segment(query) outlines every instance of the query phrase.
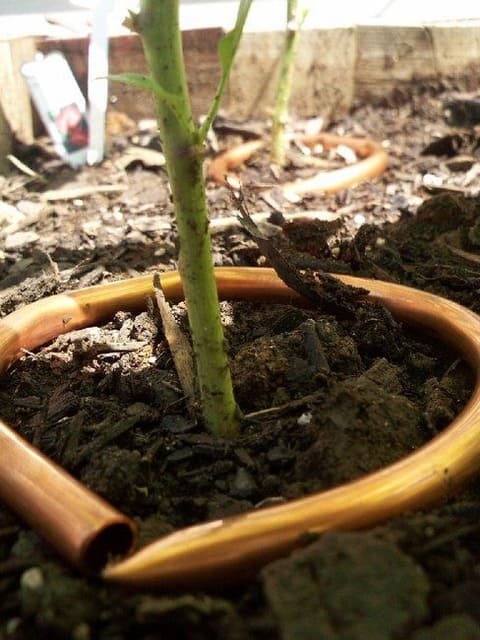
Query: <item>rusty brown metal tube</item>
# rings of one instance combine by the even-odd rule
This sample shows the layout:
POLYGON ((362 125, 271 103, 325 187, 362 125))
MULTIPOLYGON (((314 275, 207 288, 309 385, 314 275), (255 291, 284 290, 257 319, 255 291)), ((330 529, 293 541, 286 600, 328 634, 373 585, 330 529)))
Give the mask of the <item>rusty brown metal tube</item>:
MULTIPOLYGON (((233 583, 251 574, 271 559, 286 553, 299 544, 303 533, 370 526, 407 509, 417 508, 450 495, 480 467, 480 317, 451 301, 400 285, 347 276, 338 276, 343 282, 369 289, 371 299, 382 301, 399 320, 427 330, 462 354, 476 374, 475 390, 467 406, 445 431, 414 453, 389 467, 341 487, 275 507, 188 528, 165 537, 125 560, 107 567, 103 573, 105 579, 132 586, 168 588, 233 583)), ((22 441, 6 425, 2 425, 0 456, 0 497, 29 522, 72 562, 85 566, 85 540, 91 540, 103 520, 86 508, 82 494, 72 502, 72 479, 44 458, 40 473, 34 469, 40 454, 22 441), (56 498, 39 508, 37 502, 50 494, 51 489, 56 498), (84 531, 83 535, 74 535, 69 523, 76 523, 75 531, 84 531)), ((0 366, 4 369, 23 353, 22 348, 33 348, 63 332, 106 319, 119 309, 133 310, 142 308, 153 290, 151 275, 51 297, 28 306, 0 321, 0 366)), ((221 298, 236 299, 300 301, 299 296, 289 289, 271 269, 245 268, 225 268, 215 270, 221 298)), ((162 285, 168 300, 179 300, 182 296, 181 282, 177 272, 162 275, 162 285)), ((96 546, 89 543, 90 556, 97 557, 96 546)))
MULTIPOLYGON (((362 160, 354 164, 331 171, 318 173, 310 178, 286 183, 277 186, 286 194, 325 193, 336 192, 349 186, 355 185, 364 180, 379 176, 385 171, 388 165, 388 156, 381 144, 366 138, 347 137, 324 133, 311 136, 304 135, 298 138, 301 143, 312 148, 320 144, 328 149, 343 145, 350 147, 362 160)), ((258 139, 238 145, 219 155, 210 162, 207 171, 207 176, 219 184, 226 184, 226 177, 229 171, 238 167, 245 162, 258 150, 267 144, 265 139, 258 139)))

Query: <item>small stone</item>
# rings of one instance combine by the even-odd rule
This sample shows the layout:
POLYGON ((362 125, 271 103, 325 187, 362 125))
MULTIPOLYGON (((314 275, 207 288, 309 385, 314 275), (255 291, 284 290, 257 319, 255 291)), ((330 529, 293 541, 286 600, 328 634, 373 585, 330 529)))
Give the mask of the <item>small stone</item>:
POLYGON ((237 472, 233 480, 231 488, 231 493, 234 497, 243 498, 250 498, 257 490, 257 485, 253 477, 245 467, 239 467, 237 472))
POLYGON ((96 219, 94 220, 88 221, 82 224, 82 231, 89 236, 95 237, 100 229, 102 225, 101 219, 96 219))
POLYGON ((250 469, 254 468, 255 464, 249 453, 245 449, 241 448, 237 448, 239 449, 235 449, 235 455, 241 464, 250 469))
POLYGON ((356 154, 351 147, 344 145, 339 145, 336 149, 336 154, 342 158, 347 164, 351 164, 356 163, 358 159, 356 154))
POLYGON ((301 414, 302 415, 298 418, 297 423, 298 425, 303 426, 310 424, 311 420, 312 420, 312 416, 311 412, 308 412, 301 414))
POLYGON ((366 220, 365 216, 362 214, 356 214, 353 219, 354 223, 359 227, 364 224, 365 224, 366 220))
POLYGON ((187 420, 185 417, 180 414, 166 414, 161 421, 160 428, 163 430, 169 431, 170 433, 179 434, 187 432, 193 429, 195 425, 192 421, 187 420))
POLYGON ((38 590, 43 586, 44 582, 43 574, 40 568, 36 567, 32 567, 24 572, 21 577, 20 583, 22 588, 33 590, 38 590))
POLYGON ((424 186, 427 187, 438 187, 442 186, 444 180, 440 177, 430 173, 426 173, 423 177, 422 181, 424 186))
POLYGON ((0 225, 2 226, 14 224, 18 223, 24 220, 25 216, 20 209, 16 207, 0 200, 0 225))
POLYGON ((286 447, 279 445, 271 448, 267 453, 267 459, 269 463, 275 463, 273 464, 283 463, 289 461, 294 456, 286 447))

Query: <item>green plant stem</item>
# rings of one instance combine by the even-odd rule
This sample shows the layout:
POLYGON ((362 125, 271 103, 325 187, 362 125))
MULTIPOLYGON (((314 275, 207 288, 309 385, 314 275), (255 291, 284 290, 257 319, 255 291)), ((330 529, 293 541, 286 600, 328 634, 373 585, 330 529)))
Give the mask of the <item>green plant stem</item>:
POLYGON ((283 167, 285 163, 287 143, 285 135, 286 126, 288 121, 288 110, 292 87, 293 72, 296 53, 298 46, 301 23, 298 15, 298 0, 288 0, 287 5, 287 24, 280 73, 275 98, 275 103, 272 127, 271 159, 273 163, 283 167))
POLYGON ((212 261, 211 241, 208 226, 207 207, 203 173, 203 152, 193 120, 186 80, 180 29, 178 19, 178 0, 142 0, 140 13, 135 20, 135 27, 139 31, 152 78, 165 91, 176 96, 176 111, 159 95, 155 95, 158 121, 173 199, 180 243, 179 268, 183 284, 193 342, 203 417, 207 428, 217 436, 234 436, 238 430, 235 400, 225 347, 212 261), (178 109, 182 110, 179 118, 178 109))

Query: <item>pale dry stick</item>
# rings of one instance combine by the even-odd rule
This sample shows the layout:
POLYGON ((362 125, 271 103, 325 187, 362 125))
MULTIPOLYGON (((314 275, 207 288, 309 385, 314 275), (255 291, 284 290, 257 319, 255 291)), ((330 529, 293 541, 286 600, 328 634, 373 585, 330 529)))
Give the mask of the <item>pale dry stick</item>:
MULTIPOLYGON (((469 361, 476 377, 475 389, 467 406, 448 428, 414 453, 387 468, 332 490, 266 509, 183 529, 161 539, 122 562, 107 567, 103 573, 104 579, 134 587, 191 587, 198 585, 234 583, 251 575, 267 562, 288 552, 300 544, 307 532, 321 533, 326 531, 367 527, 407 510, 422 507, 453 494, 480 467, 480 317, 457 304, 431 294, 396 284, 342 275, 337 277, 346 284, 368 289, 370 299, 384 304, 398 320, 434 334, 469 361)), ((85 554, 85 541, 78 537, 79 523, 91 526, 99 523, 78 491, 78 483, 66 482, 60 470, 17 436, 6 424, 0 428, 0 498, 51 542, 54 547, 68 559, 81 565, 99 550, 94 543, 89 545, 89 553, 85 554)), ((54 296, 29 305, 0 321, 0 371, 4 370, 27 350, 37 347, 62 333, 94 324, 111 317, 119 310, 140 311, 154 292, 152 276, 146 276, 54 296)), ((217 287, 221 298, 296 302, 301 305, 302 299, 281 281, 271 269, 249 268, 224 268, 216 270, 217 287)), ((179 273, 174 272, 161 275, 162 288, 168 300, 177 301, 184 297, 179 273)), ((122 533, 113 527, 111 534, 122 533)))
POLYGON ((155 298, 162 322, 165 338, 168 344, 179 380, 191 414, 194 415, 195 383, 195 371, 193 350, 187 338, 178 325, 167 302, 161 286, 161 280, 159 274, 154 275, 155 298))
MULTIPOLYGON (((386 170, 388 163, 388 156, 381 144, 366 138, 344 137, 326 133, 322 133, 312 136, 302 136, 298 138, 301 143, 312 148, 318 145, 322 145, 328 149, 343 145, 350 147, 362 159, 358 162, 332 171, 319 173, 310 178, 286 183, 278 186, 287 197, 292 195, 297 196, 309 193, 332 193, 380 175, 386 170)), ((255 152, 267 144, 266 140, 260 139, 244 143, 232 148, 212 160, 207 170, 207 176, 219 184, 226 185, 229 171, 238 167, 252 157, 255 152)))
MULTIPOLYGON (((300 221, 333 221, 340 217, 340 214, 334 213, 324 210, 307 210, 291 213, 282 213, 283 221, 287 223, 300 221)), ((242 229, 243 227, 241 222, 237 216, 228 216, 226 217, 214 218, 210 223, 209 228, 212 235, 218 234, 233 229, 242 229)), ((260 225, 268 222, 271 216, 271 212, 251 214, 251 218, 255 224, 260 225)))
POLYGON ((21 171, 26 175, 32 178, 35 178, 41 180, 46 181, 45 178, 38 173, 33 170, 27 165, 20 160, 12 154, 8 154, 6 157, 15 167, 21 171))
POLYGON ((68 188, 64 188, 46 191, 40 194, 40 199, 46 202, 64 200, 70 200, 82 198, 101 193, 115 193, 127 190, 126 189, 126 185, 115 184, 113 185, 87 185, 68 188))

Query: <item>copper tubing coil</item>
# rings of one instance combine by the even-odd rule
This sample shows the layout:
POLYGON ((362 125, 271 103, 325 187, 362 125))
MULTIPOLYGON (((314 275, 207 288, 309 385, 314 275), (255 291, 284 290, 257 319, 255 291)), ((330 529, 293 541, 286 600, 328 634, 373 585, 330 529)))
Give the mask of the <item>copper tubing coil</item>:
MULTIPOLYGON (((474 371, 476 378, 475 390, 467 406, 449 427, 427 444, 395 464, 355 481, 325 492, 296 500, 286 504, 187 528, 164 537, 124 560, 106 567, 102 576, 107 580, 135 587, 173 588, 231 584, 251 576, 265 563, 287 553, 300 544, 304 533, 367 527, 407 510, 424 506, 449 496, 480 468, 480 317, 457 304, 432 294, 395 284, 341 275, 342 282, 369 290, 369 299, 381 301, 399 320, 432 333, 464 357, 474 371)), ((1 425, 0 498, 28 522, 70 561, 79 566, 89 566, 91 557, 105 556, 105 551, 118 552, 120 546, 114 535, 98 540, 98 534, 113 524, 124 528, 111 530, 123 538, 133 530, 130 522, 88 491, 18 437, 6 424, 1 425)), ((0 365, 2 372, 24 353, 63 333, 108 319, 118 310, 141 310, 153 292, 151 275, 54 296, 29 305, 0 320, 0 365)), ((284 284, 271 269, 251 268, 220 268, 215 270, 219 294, 223 299, 262 300, 302 303, 301 298, 284 284)), ((162 274, 162 284, 167 298, 173 302, 182 299, 181 281, 177 272, 162 274)))
MULTIPOLYGON (((366 138, 344 137, 326 133, 322 133, 312 136, 300 136, 297 141, 312 148, 318 145, 322 145, 327 149, 343 145, 350 147, 362 160, 354 164, 332 171, 319 173, 310 178, 286 183, 277 186, 284 192, 299 195, 307 193, 331 193, 356 184, 364 180, 379 176, 386 170, 388 163, 388 156, 381 144, 366 138)), ((207 176, 219 184, 227 185, 227 178, 229 171, 238 167, 245 162, 257 151, 266 146, 267 140, 260 138, 236 146, 219 155, 210 162, 207 171, 207 176)))

